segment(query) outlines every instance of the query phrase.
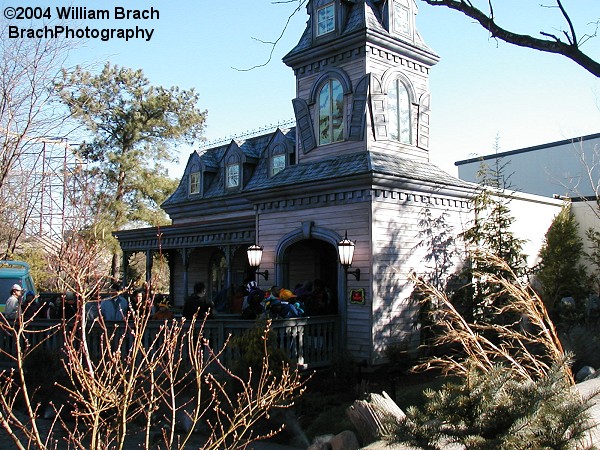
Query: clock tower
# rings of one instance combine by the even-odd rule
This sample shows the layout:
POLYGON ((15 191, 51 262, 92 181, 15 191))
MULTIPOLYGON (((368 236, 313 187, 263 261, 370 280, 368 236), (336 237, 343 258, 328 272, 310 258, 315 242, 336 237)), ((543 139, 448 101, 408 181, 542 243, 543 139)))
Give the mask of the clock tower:
POLYGON ((298 43, 282 60, 294 70, 296 78, 296 98, 292 100, 297 123, 298 163, 363 151, 373 151, 395 157, 403 157, 422 162, 429 161, 430 96, 428 84, 429 70, 440 58, 423 41, 416 29, 415 18, 417 11, 416 0, 309 0, 307 4, 308 19, 306 28, 298 43))

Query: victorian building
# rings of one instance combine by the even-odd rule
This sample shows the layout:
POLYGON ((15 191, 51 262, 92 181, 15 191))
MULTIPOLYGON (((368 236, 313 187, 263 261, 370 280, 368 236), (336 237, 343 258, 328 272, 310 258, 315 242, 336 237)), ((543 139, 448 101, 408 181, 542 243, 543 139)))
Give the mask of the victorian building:
MULTIPOLYGON (((415 305, 410 301, 412 289, 408 274, 434 271, 433 253, 442 251, 431 236, 441 231, 432 225, 443 226, 445 232, 458 234, 470 220, 470 203, 475 185, 449 175, 429 161, 429 136, 431 124, 429 74, 440 57, 424 43, 415 26, 416 4, 415 0, 310 0, 307 4, 308 24, 297 45, 282 60, 294 71, 297 97, 292 100, 297 126, 192 153, 180 183, 173 195, 162 206, 173 221, 169 227, 129 230, 116 233, 127 262, 132 253, 145 251, 150 273, 152 254, 159 251, 168 256, 171 275, 171 295, 175 305, 181 305, 196 281, 205 281, 212 296, 230 292, 248 277, 255 277, 263 289, 275 284, 291 288, 308 280, 322 279, 334 298, 331 311, 338 317, 341 346, 354 358, 374 365, 383 360, 386 348, 393 344, 410 345, 419 339, 415 330, 415 305), (346 237, 355 244, 351 267, 340 264, 337 245, 346 237), (263 249, 259 269, 249 265, 247 250, 254 245, 263 249)), ((529 210, 547 222, 539 227, 547 228, 551 212, 540 212, 557 208, 551 199, 530 201, 529 210)))

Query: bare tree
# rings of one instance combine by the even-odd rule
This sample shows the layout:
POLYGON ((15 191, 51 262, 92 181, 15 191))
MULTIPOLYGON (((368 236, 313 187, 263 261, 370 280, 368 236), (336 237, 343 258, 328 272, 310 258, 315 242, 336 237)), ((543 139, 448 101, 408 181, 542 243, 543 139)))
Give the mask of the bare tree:
POLYGON ((31 193, 36 191, 36 181, 29 176, 35 164, 39 163, 39 159, 34 156, 28 160, 22 157, 28 153, 32 155, 41 153, 40 140, 58 133, 67 116, 66 110, 51 104, 55 98, 53 83, 65 61, 70 45, 68 41, 60 39, 15 39, 8 36, 8 24, 5 20, 0 26, 0 193, 0 214, 4 227, 2 234, 4 248, 0 256, 5 256, 13 252, 22 233, 30 211, 31 193), (28 186, 26 191, 17 187, 28 186))

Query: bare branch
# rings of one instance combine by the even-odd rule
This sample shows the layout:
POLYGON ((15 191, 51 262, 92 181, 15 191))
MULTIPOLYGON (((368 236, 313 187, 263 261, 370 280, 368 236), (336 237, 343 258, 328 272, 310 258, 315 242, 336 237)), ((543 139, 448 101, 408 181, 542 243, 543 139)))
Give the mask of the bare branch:
POLYGON ((274 4, 281 3, 292 3, 298 1, 298 5, 288 17, 284 26, 279 36, 273 41, 267 41, 256 38, 252 38, 259 42, 270 45, 271 47, 269 55, 266 61, 262 63, 252 66, 248 68, 237 68, 232 66, 232 69, 243 72, 253 70, 268 65, 272 59, 275 50, 278 44, 281 40, 287 30, 292 19, 300 10, 307 0, 290 0, 288 1, 283 1, 273 2, 274 4))
MULTIPOLYGON (((581 49, 582 42, 578 42, 576 38, 575 29, 569 16, 559 0, 557 0, 558 6, 570 29, 570 35, 565 33, 568 42, 563 42, 558 36, 545 32, 540 32, 540 35, 551 39, 542 39, 529 35, 514 33, 496 23, 491 6, 493 1, 487 0, 490 7, 490 14, 486 13, 477 8, 470 2, 458 0, 420 0, 432 6, 441 6, 458 11, 478 22, 483 28, 489 31, 492 37, 511 44, 544 52, 562 55, 571 60, 595 76, 600 78, 600 63, 585 53, 581 49)), ((586 40, 590 38, 586 35, 586 40)))

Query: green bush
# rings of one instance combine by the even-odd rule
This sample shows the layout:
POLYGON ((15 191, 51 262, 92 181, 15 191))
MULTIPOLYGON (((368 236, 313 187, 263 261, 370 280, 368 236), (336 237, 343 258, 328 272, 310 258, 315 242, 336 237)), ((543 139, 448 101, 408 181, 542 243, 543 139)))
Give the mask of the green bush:
POLYGON ((258 321, 255 326, 244 333, 231 339, 230 346, 238 357, 234 358, 232 368, 233 372, 239 374, 247 373, 248 369, 252 369, 253 373, 259 373, 264 361, 265 355, 265 345, 268 352, 268 360, 270 369, 276 377, 281 374, 283 366, 289 362, 289 359, 285 353, 275 345, 275 341, 277 337, 275 333, 272 329, 268 331, 266 345, 264 340, 265 330, 268 324, 264 321, 258 321))
POLYGON ((426 404, 420 408, 415 406, 407 408, 405 418, 396 425, 394 434, 388 438, 392 442, 401 443, 424 449, 439 449, 450 443, 458 444, 470 449, 552 449, 557 450, 579 448, 575 444, 582 445, 592 422, 588 411, 591 404, 590 399, 583 399, 573 390, 565 374, 566 366, 555 365, 547 376, 533 382, 517 378, 514 372, 499 366, 487 373, 472 367, 466 377, 458 382, 446 383, 440 390, 426 390, 426 404))

